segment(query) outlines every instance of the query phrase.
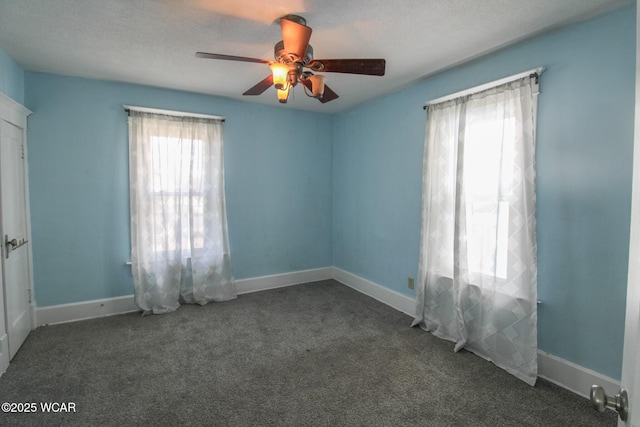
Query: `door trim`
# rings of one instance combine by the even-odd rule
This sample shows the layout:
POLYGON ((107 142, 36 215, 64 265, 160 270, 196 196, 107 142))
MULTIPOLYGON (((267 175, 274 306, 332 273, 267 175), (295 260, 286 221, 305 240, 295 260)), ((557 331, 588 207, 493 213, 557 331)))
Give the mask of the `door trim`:
MULTIPOLYGON (((640 44, 640 28, 636 33, 635 89, 634 133, 633 148, 633 161, 630 222, 629 237, 630 235, 625 317, 624 342, 622 357, 622 385, 627 391, 630 404, 630 410, 629 417, 626 422, 619 420, 618 426, 633 426, 640 424, 640 373, 636 370, 640 369, 640 349, 636 348, 640 341, 640 288, 640 270, 637 266, 637 262, 640 257, 640 219, 638 215, 640 211, 640 44)), ((640 24, 640 7, 636 6, 636 25, 640 24)))
POLYGON ((32 114, 32 111, 28 109, 3 93, 0 92, 0 119, 6 121, 15 125, 26 131, 27 127, 27 117, 32 114))
MULTIPOLYGON (((16 126, 22 130, 22 141, 24 149, 24 179, 25 189, 26 229, 26 233, 29 244, 27 245, 28 279, 28 286, 31 296, 31 301, 29 306, 32 331, 35 327, 35 301, 33 297, 33 274, 31 236, 30 207, 28 172, 27 117, 33 113, 28 109, 5 94, 0 91, 0 120, 4 121, 16 126)), ((6 330, 0 330, 0 375, 5 372, 9 364, 8 337, 6 330)), ((0 315, 4 320, 5 316, 4 301, 0 309, 0 315)), ((2 280, 0 278, 0 292, 4 292, 2 280)))
POLYGON ((0 337, 0 376, 6 371, 9 365, 9 358, 8 343, 9 345, 8 335, 2 331, 0 337))

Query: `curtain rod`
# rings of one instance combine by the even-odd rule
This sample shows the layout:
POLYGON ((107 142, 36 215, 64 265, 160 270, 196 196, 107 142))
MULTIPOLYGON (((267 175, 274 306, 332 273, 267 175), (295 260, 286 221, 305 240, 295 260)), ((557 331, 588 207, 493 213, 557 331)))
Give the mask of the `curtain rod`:
POLYGON ((440 103, 476 93, 526 77, 534 77, 537 85, 540 74, 546 69, 543 67, 539 67, 534 69, 491 82, 477 86, 442 97, 427 102, 422 108, 426 110, 429 105, 439 104, 440 103))
POLYGON ((135 111, 149 113, 159 114, 182 117, 189 117, 209 119, 219 120, 225 122, 225 117, 221 116, 187 112, 176 111, 172 110, 168 110, 146 107, 123 105, 126 112, 135 111))

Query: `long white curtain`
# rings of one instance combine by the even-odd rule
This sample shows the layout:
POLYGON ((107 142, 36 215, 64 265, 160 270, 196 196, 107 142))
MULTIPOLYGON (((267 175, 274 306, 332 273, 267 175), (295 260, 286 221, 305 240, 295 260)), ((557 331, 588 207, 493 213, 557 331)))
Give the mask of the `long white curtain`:
POLYGON ((527 77, 479 93, 428 106, 424 162, 421 246, 414 326, 418 325, 439 337, 456 342, 455 351, 465 348, 489 360, 531 385, 535 384, 537 373, 537 274, 535 198, 535 135, 537 82, 527 77))
POLYGON ((230 260, 225 204, 224 187, 222 123, 218 120, 147 113, 131 110, 129 121, 131 238, 132 262, 136 305, 146 313, 164 313, 173 311, 182 303, 205 304, 212 301, 222 301, 235 298, 236 294, 230 260))

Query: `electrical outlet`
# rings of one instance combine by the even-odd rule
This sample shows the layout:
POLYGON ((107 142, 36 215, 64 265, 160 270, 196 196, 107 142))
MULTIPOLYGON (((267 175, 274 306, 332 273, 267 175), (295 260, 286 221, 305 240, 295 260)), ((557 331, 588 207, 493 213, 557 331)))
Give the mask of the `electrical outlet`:
POLYGON ((409 277, 408 280, 408 288, 410 289, 414 289, 414 279, 413 277, 409 277))

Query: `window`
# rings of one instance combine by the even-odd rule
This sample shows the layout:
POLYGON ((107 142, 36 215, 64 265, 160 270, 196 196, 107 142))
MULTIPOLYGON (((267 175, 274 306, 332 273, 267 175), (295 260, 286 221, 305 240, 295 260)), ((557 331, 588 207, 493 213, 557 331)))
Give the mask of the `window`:
POLYGON ((165 215, 176 220, 166 222, 163 227, 156 228, 158 234, 155 239, 154 248, 156 252, 173 251, 182 248, 183 256, 190 257, 192 250, 202 249, 204 245, 204 203, 205 189, 203 173, 203 164, 192 159, 202 159, 203 154, 203 140, 192 140, 154 135, 150 139, 151 151, 156 175, 153 180, 153 196, 157 205, 166 207, 165 215), (187 224, 187 231, 180 233, 177 228, 183 224, 187 224), (179 240, 170 237, 180 234, 179 240), (183 184, 190 181, 190 185, 183 184))
POLYGON ((537 78, 527 74, 479 91, 432 103, 428 106, 424 161, 422 229, 415 325, 419 325, 438 336, 456 342, 455 351, 464 348, 476 353, 502 367, 529 384, 534 384, 537 376, 536 288, 537 284, 535 204, 535 133, 537 98, 537 78))
POLYGON ((474 275, 494 275, 499 279, 507 279, 508 245, 509 215, 510 198, 513 196, 514 146, 516 139, 515 117, 479 117, 467 126, 464 159, 465 164, 463 168, 465 186, 468 250, 467 254, 470 271, 474 275), (486 259, 485 254, 496 254, 493 259, 486 259))
POLYGON ((181 302, 204 304, 211 301, 222 301, 235 297, 228 242, 224 190, 222 122, 217 119, 167 114, 159 114, 130 110, 129 131, 130 152, 131 226, 132 266, 136 303, 144 312, 163 313, 175 310, 181 302))

